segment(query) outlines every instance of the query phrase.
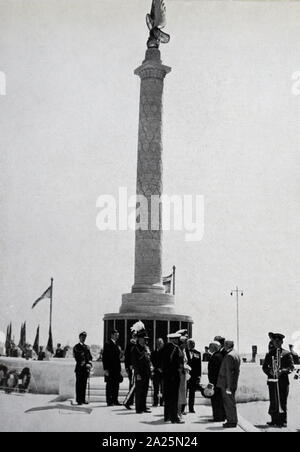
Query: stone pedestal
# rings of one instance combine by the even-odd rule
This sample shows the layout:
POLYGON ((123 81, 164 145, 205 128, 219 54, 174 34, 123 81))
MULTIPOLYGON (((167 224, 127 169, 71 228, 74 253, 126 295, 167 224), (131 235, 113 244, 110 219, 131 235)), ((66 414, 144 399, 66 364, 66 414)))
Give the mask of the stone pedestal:
POLYGON ((161 206, 157 209, 153 207, 153 197, 160 198, 163 192, 163 175, 162 154, 163 150, 162 137, 163 96, 164 80, 171 68, 162 64, 159 49, 147 49, 145 59, 140 67, 135 70, 135 74, 141 78, 139 121, 137 172, 137 181, 136 192, 138 196, 143 196, 147 201, 148 223, 145 231, 145 223, 141 228, 141 219, 137 217, 137 224, 135 238, 135 265, 134 282, 131 293, 123 295, 119 314, 106 314, 104 320, 104 341, 108 340, 111 330, 117 328, 120 333, 120 344, 123 349, 131 336, 130 328, 136 321, 140 320, 144 322, 150 338, 149 345, 153 348, 157 337, 162 337, 166 340, 167 334, 183 328, 189 330, 189 334, 192 335, 192 319, 187 315, 175 314, 175 296, 166 293, 162 281, 162 225, 161 206))

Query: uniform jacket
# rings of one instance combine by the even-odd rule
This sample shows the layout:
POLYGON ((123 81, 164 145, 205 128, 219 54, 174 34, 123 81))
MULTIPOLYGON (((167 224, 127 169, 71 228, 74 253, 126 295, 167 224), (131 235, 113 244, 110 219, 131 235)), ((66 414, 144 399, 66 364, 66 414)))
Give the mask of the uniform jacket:
POLYGON ((171 343, 167 343, 164 347, 163 357, 162 362, 162 368, 165 379, 172 378, 179 378, 179 372, 183 365, 183 356, 182 352, 178 346, 171 343))
POLYGON ((76 366, 75 371, 76 373, 81 372, 86 372, 87 370, 86 365, 92 362, 92 356, 90 350, 90 349, 87 345, 80 343, 79 343, 73 347, 73 355, 76 361, 76 366))
MULTIPOLYGON (((280 382, 284 384, 289 385, 289 375, 294 369, 294 364, 292 356, 290 352, 286 350, 282 349, 280 354, 281 358, 281 362, 280 369, 282 373, 279 378, 280 382)), ((273 378, 272 371, 273 366, 272 363, 272 358, 276 356, 276 349, 273 349, 266 355, 263 367, 263 371, 269 378, 273 378)))
POLYGON ((134 343, 129 342, 125 350, 124 359, 125 369, 130 369, 132 367, 132 363, 131 354, 132 350, 135 345, 136 344, 132 344, 134 343))
POLYGON ((192 352, 186 349, 187 363, 191 368, 190 375, 192 380, 195 380, 202 376, 202 364, 201 353, 198 351, 194 349, 192 352))
POLYGON ((119 376, 121 373, 121 363, 120 359, 121 355, 121 352, 120 347, 113 341, 111 340, 104 345, 102 360, 103 362, 103 368, 105 371, 109 371, 109 375, 110 377, 115 376, 119 376))
POLYGON ((237 390, 240 371, 240 366, 241 362, 239 356, 234 349, 231 352, 227 353, 222 362, 217 383, 217 387, 224 389, 230 389, 233 393, 237 390))
POLYGON ((151 372, 150 351, 148 347, 146 346, 142 346, 138 344, 134 345, 131 352, 131 356, 132 364, 134 369, 135 375, 139 375, 142 377, 150 377, 151 372))
POLYGON ((211 355, 211 357, 208 363, 208 376, 209 382, 216 386, 218 381, 219 374, 224 357, 220 350, 211 355))

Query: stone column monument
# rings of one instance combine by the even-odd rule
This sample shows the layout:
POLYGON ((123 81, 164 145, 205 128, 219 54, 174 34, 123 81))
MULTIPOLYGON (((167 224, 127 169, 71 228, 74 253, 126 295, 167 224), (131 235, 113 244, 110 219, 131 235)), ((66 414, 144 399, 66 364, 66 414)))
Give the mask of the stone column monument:
MULTIPOLYGON (((165 25, 165 8, 163 0, 153 0, 151 13, 147 17, 147 22, 150 32, 145 59, 140 67, 135 70, 135 74, 141 78, 139 117, 138 151, 137 162, 137 196, 143 196, 147 202, 146 213, 143 217, 143 223, 138 215, 137 218, 135 244, 135 269, 134 282, 131 293, 122 295, 122 303, 119 314, 106 314, 104 318, 104 341, 108 339, 111 329, 116 328, 120 333, 120 346, 125 347, 130 337, 130 327, 138 320, 143 320, 150 337, 150 346, 154 346, 156 337, 166 337, 169 332, 185 328, 192 334, 192 319, 188 315, 175 314, 175 299, 174 295, 166 293, 162 281, 162 231, 161 206, 152 201, 154 197, 159 198, 163 191, 163 166, 162 162, 163 154, 162 129, 163 107, 163 95, 164 81, 171 68, 162 64, 159 46, 161 42, 168 42, 170 37, 160 29, 165 25)), ((145 206, 140 205, 137 197, 137 215, 143 207, 145 212, 145 206)))

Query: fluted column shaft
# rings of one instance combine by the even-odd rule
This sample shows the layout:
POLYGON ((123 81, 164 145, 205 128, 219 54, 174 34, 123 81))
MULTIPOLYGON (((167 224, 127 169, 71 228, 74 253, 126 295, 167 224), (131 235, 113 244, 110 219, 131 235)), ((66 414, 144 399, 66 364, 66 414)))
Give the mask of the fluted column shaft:
POLYGON ((152 212, 151 207, 151 201, 153 196, 161 197, 163 188, 163 177, 162 154, 163 150, 162 139, 163 90, 165 77, 172 69, 163 65, 160 59, 160 51, 156 49, 148 49, 143 64, 134 72, 141 78, 139 120, 138 149, 137 176, 137 196, 142 195, 148 200, 148 230, 143 230, 139 228, 141 218, 137 218, 137 227, 135 241, 135 277, 132 292, 164 292, 162 281, 162 238, 161 215, 158 216, 156 210, 152 212), (157 227, 153 229, 151 223, 155 218, 157 227))

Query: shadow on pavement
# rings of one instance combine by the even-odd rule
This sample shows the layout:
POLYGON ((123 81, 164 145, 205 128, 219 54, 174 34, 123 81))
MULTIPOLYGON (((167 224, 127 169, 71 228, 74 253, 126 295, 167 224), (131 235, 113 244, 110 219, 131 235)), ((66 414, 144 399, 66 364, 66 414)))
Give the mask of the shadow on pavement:
POLYGON ((141 422, 141 424, 150 425, 156 426, 157 425, 164 425, 165 423, 163 419, 161 420, 146 422, 145 421, 141 422))
POLYGON ((254 425, 256 429, 257 428, 263 430, 267 430, 272 429, 272 427, 267 425, 268 424, 265 424, 261 425, 254 425))
POLYGON ((193 424, 209 424, 213 425, 214 424, 219 424, 215 422, 214 422, 209 419, 201 419, 203 420, 195 421, 194 420, 193 424))
POLYGON ((87 414, 91 414, 93 410, 91 408, 87 408, 69 405, 66 405, 58 404, 56 405, 36 407, 35 407, 25 411, 25 413, 29 413, 43 411, 55 410, 56 409, 61 410, 65 410, 87 414))

